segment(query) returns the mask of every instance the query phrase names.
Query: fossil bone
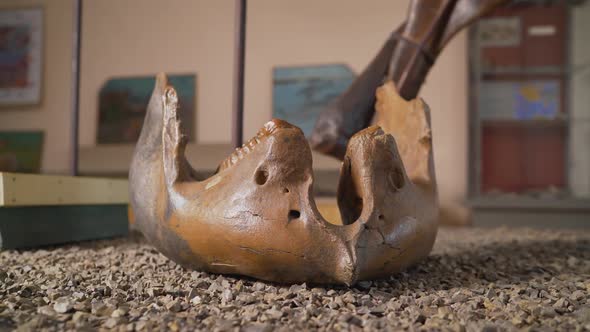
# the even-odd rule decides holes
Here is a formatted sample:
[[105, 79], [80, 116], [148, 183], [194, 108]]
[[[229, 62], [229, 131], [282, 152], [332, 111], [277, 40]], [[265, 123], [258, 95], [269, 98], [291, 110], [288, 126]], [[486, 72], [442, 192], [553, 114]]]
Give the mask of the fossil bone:
[[[377, 95], [380, 112], [392, 114], [397, 125], [383, 124], [387, 133], [378, 126], [371, 126], [351, 137], [342, 167], [337, 199], [342, 215], [343, 225], [330, 224], [318, 213], [312, 192], [312, 159], [309, 145], [300, 129], [281, 120], [273, 120], [267, 123], [256, 136], [222, 162], [216, 174], [202, 181], [196, 180], [195, 173], [184, 156], [186, 141], [179, 122], [176, 91], [167, 84], [165, 76], [160, 74], [157, 79], [141, 134], [135, 150], [130, 172], [130, 196], [138, 227], [153, 245], [167, 256], [187, 267], [217, 273], [244, 275], [276, 282], [297, 282], [330, 283], [351, 285], [360, 280], [387, 277], [427, 256], [431, 249], [436, 235], [438, 212], [427, 106], [421, 101], [399, 103], [393, 87], [383, 87]], [[402, 160], [407, 160], [412, 168], [407, 173]]]

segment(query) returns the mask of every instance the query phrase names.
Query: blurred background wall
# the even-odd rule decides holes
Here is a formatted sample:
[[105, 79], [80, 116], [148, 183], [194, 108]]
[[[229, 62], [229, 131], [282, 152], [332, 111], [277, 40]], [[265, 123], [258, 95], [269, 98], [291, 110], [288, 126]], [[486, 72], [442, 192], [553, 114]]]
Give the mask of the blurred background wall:
[[[199, 144], [228, 143], [230, 139], [231, 113], [234, 1], [172, 0], [164, 2], [156, 0], [92, 0], [84, 2], [81, 71], [81, 93], [80, 144], [83, 149], [95, 145], [98, 98], [98, 91], [107, 79], [118, 76], [151, 75], [161, 71], [172, 73], [197, 73], [197, 113], [195, 126]], [[367, 3], [350, 0], [301, 1], [279, 0], [249, 1], [247, 35], [245, 110], [245, 137], [249, 137], [272, 116], [272, 67], [282, 65], [302, 65], [346, 63], [357, 73], [370, 61], [392, 30], [396, 28], [406, 14], [408, 1], [375, 0]], [[25, 110], [9, 110], [0, 112], [0, 129], [42, 129], [46, 132], [43, 171], [49, 173], [67, 173], [69, 160], [71, 93], [71, 69], [73, 9], [71, 0], [26, 1], [18, 0], [3, 0], [0, 7], [17, 7], [25, 5], [39, 5], [45, 8], [45, 50], [43, 98], [42, 107]], [[436, 168], [443, 208], [464, 219], [466, 211], [463, 207], [467, 184], [467, 54], [465, 33], [460, 33], [445, 50], [428, 77], [421, 94], [432, 110]], [[93, 159], [94, 167], [116, 163], [118, 156]]]
[[30, 0], [2, 0], [0, 4], [0, 8], [23, 8], [35, 6], [41, 6], [44, 10], [44, 34], [43, 80], [41, 104], [36, 107], [31, 107], [0, 110], [0, 130], [9, 129], [13, 130], [30, 129], [39, 129], [45, 131], [42, 166], [44, 172], [53, 173], [66, 173], [69, 167], [71, 146], [70, 147], [71, 131], [71, 72], [73, 9], [71, 0], [52, 0], [48, 1]]

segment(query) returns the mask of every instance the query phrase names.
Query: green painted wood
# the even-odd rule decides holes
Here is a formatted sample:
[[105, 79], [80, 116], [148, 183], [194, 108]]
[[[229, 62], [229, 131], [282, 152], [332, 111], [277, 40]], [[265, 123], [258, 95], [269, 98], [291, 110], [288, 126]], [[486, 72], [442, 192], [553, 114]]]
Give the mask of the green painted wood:
[[58, 206], [8, 207], [0, 208], [0, 249], [10, 249], [25, 248], [72, 242], [108, 238], [127, 235], [128, 231], [127, 204], [117, 204], [115, 205], [80, 205]]

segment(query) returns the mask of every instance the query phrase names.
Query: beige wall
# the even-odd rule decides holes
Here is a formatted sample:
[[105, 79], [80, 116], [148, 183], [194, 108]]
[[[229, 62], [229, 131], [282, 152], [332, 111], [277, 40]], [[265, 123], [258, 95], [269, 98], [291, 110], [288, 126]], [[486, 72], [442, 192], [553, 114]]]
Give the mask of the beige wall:
[[45, 147], [42, 159], [42, 167], [44, 172], [51, 173], [68, 173], [71, 149], [70, 145], [71, 111], [71, 69], [72, 41], [71, 34], [73, 22], [71, 0], [1, 0], [0, 8], [19, 8], [37, 6], [44, 8], [44, 42], [42, 101], [38, 106], [13, 109], [0, 109], [0, 130], [44, 130], [45, 134], [44, 143]]
[[150, 75], [161, 71], [169, 73], [197, 73], [197, 107], [196, 126], [198, 141], [202, 143], [223, 142], [228, 140], [231, 126], [231, 99], [233, 24], [233, 1], [187, 0], [92, 0], [85, 1], [84, 16], [82, 60], [80, 144], [84, 146], [95, 144], [98, 99], [98, 90], [110, 77], [117, 76]]
[[[97, 111], [97, 94], [100, 87], [109, 77], [153, 74], [159, 71], [174, 73], [197, 73], [197, 136], [200, 143], [226, 143], [230, 141], [234, 0], [171, 0], [164, 2], [156, 0], [85, 0], [82, 60], [80, 141], [85, 148], [95, 144]], [[347, 63], [357, 73], [369, 62], [390, 32], [402, 21], [406, 13], [408, 0], [374, 0], [364, 3], [354, 0], [257, 0], [249, 2], [247, 37], [245, 106], [245, 136], [249, 137], [271, 117], [272, 67], [284, 65]], [[467, 121], [466, 71], [467, 63], [465, 34], [460, 34], [443, 53], [426, 82], [421, 95], [432, 108], [436, 166], [442, 203], [456, 211], [463, 211], [460, 207], [466, 191]], [[72, 20], [69, 0], [51, 0], [46, 3], [48, 57], [45, 62], [51, 70], [46, 75], [45, 92], [53, 91], [52, 99], [44, 101], [43, 112], [0, 113], [1, 127], [46, 126], [48, 134], [45, 171], [65, 171], [67, 167], [67, 146], [69, 135], [70, 79], [69, 64], [71, 51], [70, 34]], [[93, 159], [107, 166], [117, 160], [102, 157]]]

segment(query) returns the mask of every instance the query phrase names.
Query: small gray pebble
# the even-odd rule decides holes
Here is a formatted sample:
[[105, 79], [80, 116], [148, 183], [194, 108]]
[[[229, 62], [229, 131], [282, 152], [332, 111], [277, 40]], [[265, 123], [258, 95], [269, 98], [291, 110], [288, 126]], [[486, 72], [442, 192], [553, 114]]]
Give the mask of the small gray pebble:
[[53, 308], [57, 313], [66, 313], [72, 310], [73, 308], [73, 303], [69, 298], [65, 297], [61, 297], [56, 300], [54, 305]]

